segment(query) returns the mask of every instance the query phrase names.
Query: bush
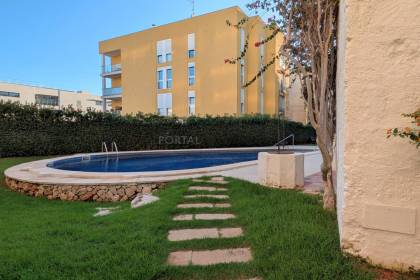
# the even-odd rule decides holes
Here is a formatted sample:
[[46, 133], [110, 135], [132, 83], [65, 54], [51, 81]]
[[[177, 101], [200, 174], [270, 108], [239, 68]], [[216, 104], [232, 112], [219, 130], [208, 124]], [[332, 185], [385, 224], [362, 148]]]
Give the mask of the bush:
[[[241, 147], [270, 146], [277, 142], [278, 127], [278, 119], [263, 115], [237, 117], [229, 116], [176, 118], [178, 117], [163, 117], [150, 114], [146, 115], [140, 113], [135, 116], [120, 116], [110, 113], [90, 111], [84, 113], [70, 108], [59, 110], [40, 108], [34, 106], [0, 101], [0, 157], [17, 156], [51, 155], [93, 152], [101, 151], [101, 143], [116, 141], [120, 150], [140, 150], [163, 149], [196, 148]], [[294, 132], [296, 144], [314, 143], [315, 131], [311, 126], [305, 126], [300, 123], [288, 121], [284, 121], [285, 136]]]

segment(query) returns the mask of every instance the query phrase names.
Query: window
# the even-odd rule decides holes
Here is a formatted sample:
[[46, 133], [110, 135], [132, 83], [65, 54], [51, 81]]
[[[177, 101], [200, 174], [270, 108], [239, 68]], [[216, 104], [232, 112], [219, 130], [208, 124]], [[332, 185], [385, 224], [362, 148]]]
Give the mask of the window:
[[171, 87], [172, 89], [172, 69], [168, 68], [170, 69], [166, 69], [166, 88], [170, 89]]
[[94, 101], [96, 106], [102, 106], [103, 104], [103, 102], [102, 101], [98, 101], [96, 100]]
[[16, 97], [16, 98], [20, 97], [20, 93], [14, 92], [0, 91], [0, 96], [11, 97]]
[[170, 93], [167, 93], [163, 94], [158, 94], [157, 97], [157, 108], [159, 115], [164, 116], [168, 116], [172, 114], [172, 94]]
[[190, 33], [192, 34], [188, 34], [188, 57], [190, 58], [194, 58], [196, 54], [195, 47], [195, 33]]
[[166, 62], [171, 62], [172, 60], [172, 53], [167, 53], [166, 56]]
[[157, 52], [158, 64], [159, 64], [172, 61], [172, 40], [170, 39], [165, 39], [167, 40], [162, 40], [157, 42]]
[[157, 69], [157, 88], [160, 89], [168, 89], [172, 88], [172, 68], [169, 66], [165, 67], [161, 67]]
[[52, 96], [48, 95], [36, 94], [35, 97], [35, 104], [40, 105], [58, 106], [59, 104], [58, 96]]
[[195, 84], [195, 64], [193, 63], [189, 63], [188, 68], [188, 85], [191, 86]]
[[188, 53], [188, 57], [190, 58], [194, 58], [196, 54], [196, 51], [194, 50], [189, 50]]
[[188, 114], [190, 115], [194, 115], [195, 113], [195, 105], [196, 101], [195, 92], [193, 91], [189, 91], [188, 94]]
[[240, 113], [243, 114], [245, 113], [245, 93], [243, 87], [240, 91]]
[[158, 89], [163, 89], [164, 83], [164, 71], [162, 70], [158, 70], [157, 73], [157, 85]]

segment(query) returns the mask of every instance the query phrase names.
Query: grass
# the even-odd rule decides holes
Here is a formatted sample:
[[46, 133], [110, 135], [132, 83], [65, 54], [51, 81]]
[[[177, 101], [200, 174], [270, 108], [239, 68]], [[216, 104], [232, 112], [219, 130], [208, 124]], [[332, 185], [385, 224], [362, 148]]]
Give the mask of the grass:
[[[187, 186], [194, 184], [188, 180], [176, 181], [157, 193], [161, 199], [156, 203], [136, 209], [129, 209], [129, 202], [107, 203], [51, 201], [41, 198], [34, 198], [10, 191], [4, 185], [3, 172], [7, 167], [37, 158], [7, 158], [0, 161], [0, 279], [201, 279], [234, 279], [259, 276], [266, 280], [273, 279], [373, 279], [374, 273], [367, 269], [361, 269], [359, 261], [342, 255], [339, 248], [337, 224], [335, 216], [323, 210], [318, 198], [291, 191], [269, 189], [241, 181], [232, 180], [228, 187], [232, 207], [231, 212], [237, 214], [237, 219], [224, 221], [193, 221], [173, 222], [170, 217], [179, 213], [191, 213], [192, 209], [177, 209], [175, 205], [186, 200], [182, 196], [188, 193]], [[207, 267], [170, 267], [165, 264], [169, 253], [174, 250], [229, 248], [251, 246], [255, 260], [248, 264], [226, 264]], [[167, 233], [172, 228], [243, 226], [246, 235], [238, 238], [173, 242], [167, 241]], [[109, 216], [92, 217], [98, 206], [120, 206], [121, 210]], [[205, 212], [223, 212], [227, 209], [209, 209]], [[220, 200], [204, 199], [210, 202], [220, 202]]]

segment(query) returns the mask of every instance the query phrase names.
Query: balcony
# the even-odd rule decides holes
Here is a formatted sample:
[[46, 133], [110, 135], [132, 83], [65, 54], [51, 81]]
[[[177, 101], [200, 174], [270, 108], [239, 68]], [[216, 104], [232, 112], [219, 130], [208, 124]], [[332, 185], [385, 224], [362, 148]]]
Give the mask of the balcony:
[[122, 88], [120, 87], [115, 87], [111, 88], [104, 88], [103, 91], [103, 97], [121, 97], [122, 93]]
[[121, 64], [111, 64], [109, 65], [104, 65], [102, 68], [102, 76], [108, 76], [117, 75], [121, 75], [121, 69], [122, 71]]

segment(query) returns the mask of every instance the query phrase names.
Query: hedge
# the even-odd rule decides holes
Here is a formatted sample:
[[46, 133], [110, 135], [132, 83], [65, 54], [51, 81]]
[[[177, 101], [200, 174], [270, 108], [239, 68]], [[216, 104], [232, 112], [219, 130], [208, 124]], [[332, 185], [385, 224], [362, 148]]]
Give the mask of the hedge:
[[93, 111], [81, 112], [68, 108], [60, 110], [41, 108], [31, 105], [21, 105], [17, 103], [5, 102], [0, 101], [0, 157], [43, 155], [60, 155], [101, 151], [101, 142], [107, 142], [109, 148], [112, 141], [116, 142], [120, 151], [135, 150], [168, 149], [270, 146], [277, 142], [278, 136], [278, 127], [285, 127], [284, 135], [295, 134], [295, 144], [302, 144], [314, 143], [315, 131], [311, 126], [305, 126], [300, 123], [289, 121], [279, 121], [275, 118], [264, 115], [259, 115], [236, 117], [232, 116], [200, 117], [193, 116], [188, 118], [164, 117], [151, 114], [147, 115], [139, 113], [135, 116], [120, 116], [110, 113], [97, 112]]

